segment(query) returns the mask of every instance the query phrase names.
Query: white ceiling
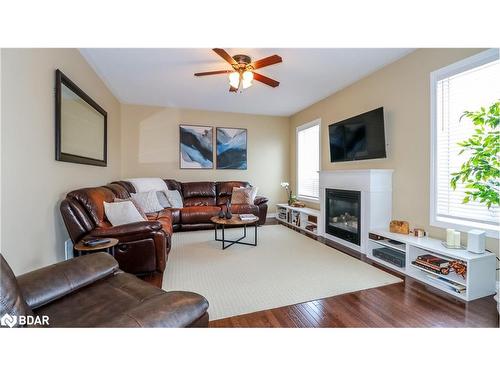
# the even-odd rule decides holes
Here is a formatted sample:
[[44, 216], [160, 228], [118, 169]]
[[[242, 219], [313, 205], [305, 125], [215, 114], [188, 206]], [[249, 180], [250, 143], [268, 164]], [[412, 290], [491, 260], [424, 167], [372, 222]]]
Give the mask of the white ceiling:
[[82, 54], [119, 100], [124, 103], [199, 109], [218, 111], [272, 115], [289, 116], [328, 96], [413, 51], [412, 49], [266, 49], [226, 48], [229, 54], [248, 54], [254, 61], [276, 53], [283, 58], [283, 63], [262, 68], [256, 71], [281, 82], [276, 89], [255, 81], [253, 86], [241, 93], [230, 93], [227, 75], [219, 75], [200, 77], [192, 76], [196, 72], [227, 69], [231, 66], [209, 49], [80, 49]]

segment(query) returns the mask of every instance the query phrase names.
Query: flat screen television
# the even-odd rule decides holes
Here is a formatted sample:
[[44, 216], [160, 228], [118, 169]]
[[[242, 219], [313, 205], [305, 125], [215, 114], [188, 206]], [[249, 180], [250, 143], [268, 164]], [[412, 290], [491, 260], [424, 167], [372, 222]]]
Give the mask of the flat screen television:
[[386, 149], [383, 107], [376, 109], [342, 121], [329, 125], [330, 158], [331, 162], [339, 162], [382, 158], [386, 158]]

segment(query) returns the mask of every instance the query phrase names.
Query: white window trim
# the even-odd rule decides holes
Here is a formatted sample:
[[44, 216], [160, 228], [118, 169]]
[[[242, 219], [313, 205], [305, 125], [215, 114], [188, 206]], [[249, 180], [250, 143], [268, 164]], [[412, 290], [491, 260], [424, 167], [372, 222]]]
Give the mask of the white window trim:
[[298, 168], [298, 135], [299, 131], [318, 125], [319, 127], [319, 156], [318, 154], [319, 162], [319, 167], [321, 171], [322, 159], [321, 160], [322, 152], [322, 141], [321, 143], [322, 135], [321, 118], [319, 118], [297, 127], [296, 126], [295, 146], [296, 144], [295, 161], [296, 184], [295, 188], [297, 193], [297, 199], [308, 202], [315, 203], [319, 203], [321, 198], [317, 197], [317, 198], [312, 197], [299, 195], [298, 188], [298, 175], [299, 177]]
[[480, 229], [486, 232], [487, 237], [496, 238], [500, 238], [500, 230], [498, 226], [473, 222], [469, 221], [465, 219], [449, 218], [438, 216], [436, 211], [437, 199], [437, 189], [436, 178], [437, 172], [436, 163], [437, 159], [436, 106], [436, 92], [437, 82], [446, 77], [457, 74], [491, 62], [497, 60], [499, 55], [498, 49], [490, 49], [467, 58], [450, 65], [434, 71], [430, 75], [430, 173], [430, 225], [435, 227], [455, 229], [461, 231], [466, 232], [472, 229]]

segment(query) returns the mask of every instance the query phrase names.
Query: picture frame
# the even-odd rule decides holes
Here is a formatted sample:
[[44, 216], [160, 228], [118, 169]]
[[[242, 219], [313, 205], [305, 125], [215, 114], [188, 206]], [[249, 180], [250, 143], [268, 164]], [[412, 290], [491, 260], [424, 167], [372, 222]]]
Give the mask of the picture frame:
[[56, 73], [55, 98], [55, 160], [60, 161], [104, 167], [107, 167], [107, 112], [100, 106], [72, 81], [57, 68]]
[[213, 154], [213, 126], [179, 124], [179, 169], [213, 169], [214, 165]]
[[243, 128], [216, 127], [216, 157], [217, 169], [247, 170], [248, 168], [247, 156], [248, 152], [247, 150], [248, 146], [248, 129]]

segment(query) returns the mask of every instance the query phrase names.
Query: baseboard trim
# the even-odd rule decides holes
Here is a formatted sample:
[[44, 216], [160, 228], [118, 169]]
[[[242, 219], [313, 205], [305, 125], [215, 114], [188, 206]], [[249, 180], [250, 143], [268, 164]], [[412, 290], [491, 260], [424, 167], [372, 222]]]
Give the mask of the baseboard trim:
[[268, 213], [266, 216], [266, 218], [276, 218], [276, 213]]

